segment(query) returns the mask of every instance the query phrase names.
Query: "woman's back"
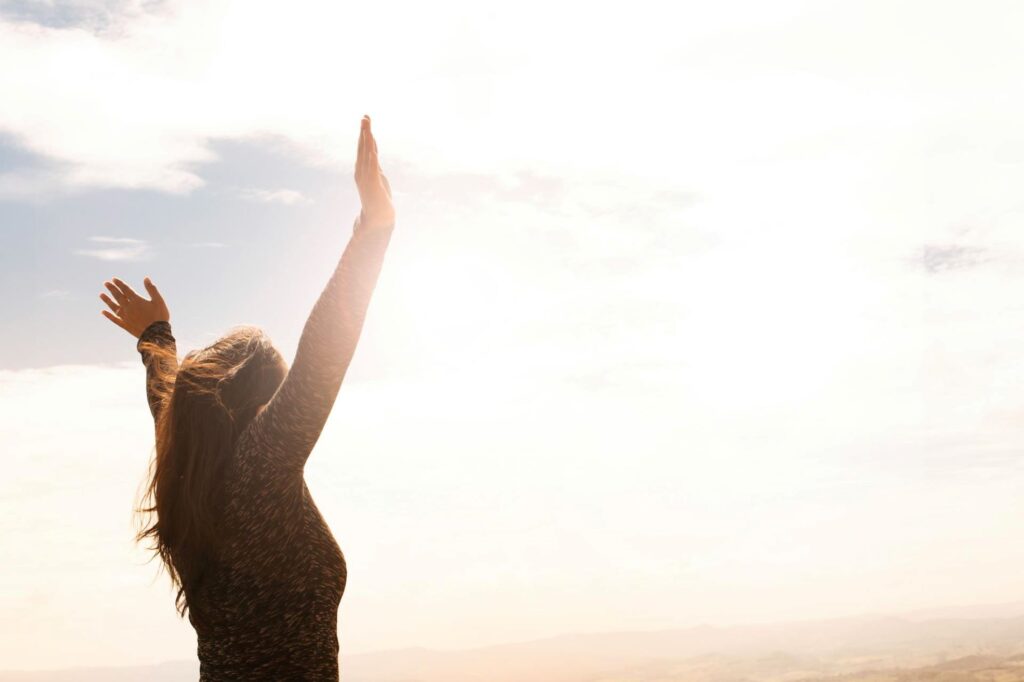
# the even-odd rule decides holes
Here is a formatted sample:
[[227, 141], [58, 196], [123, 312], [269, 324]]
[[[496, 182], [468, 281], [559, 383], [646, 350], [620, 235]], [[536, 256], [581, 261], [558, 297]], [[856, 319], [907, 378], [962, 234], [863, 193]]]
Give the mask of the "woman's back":
[[238, 442], [225, 484], [226, 505], [222, 522], [223, 545], [214, 564], [210, 566], [201, 591], [189, 597], [190, 619], [197, 632], [201, 680], [247, 679], [272, 679], [337, 680], [338, 674], [337, 615], [347, 576], [344, 556], [316, 506], [301, 475], [290, 475], [274, 465], [275, 458], [252, 431], [246, 431]]

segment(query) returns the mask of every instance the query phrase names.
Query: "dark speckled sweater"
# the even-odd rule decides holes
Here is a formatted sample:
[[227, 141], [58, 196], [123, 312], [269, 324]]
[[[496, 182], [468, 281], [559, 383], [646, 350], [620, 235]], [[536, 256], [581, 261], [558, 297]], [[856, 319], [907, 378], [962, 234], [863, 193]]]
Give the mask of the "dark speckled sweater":
[[[325, 424], [354, 353], [393, 227], [363, 229], [357, 218], [348, 245], [307, 320], [290, 371], [273, 398], [238, 436], [225, 486], [226, 502], [222, 520], [225, 538], [198, 594], [187, 594], [191, 622], [197, 634], [201, 681], [339, 680], [337, 613], [346, 582], [346, 564], [343, 554], [313, 500], [303, 478], [304, 465]], [[140, 349], [147, 371], [147, 396], [155, 420], [162, 407], [150, 354]], [[138, 338], [175, 346], [169, 322], [155, 322]]]

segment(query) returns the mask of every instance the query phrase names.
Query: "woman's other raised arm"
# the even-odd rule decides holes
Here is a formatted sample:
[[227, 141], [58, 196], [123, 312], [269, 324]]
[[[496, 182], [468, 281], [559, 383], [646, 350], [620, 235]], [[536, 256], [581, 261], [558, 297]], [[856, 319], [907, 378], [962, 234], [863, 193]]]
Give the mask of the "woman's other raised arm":
[[101, 292], [100, 297], [110, 309], [101, 311], [103, 315], [137, 339], [136, 346], [146, 367], [146, 388], [147, 398], [154, 421], [158, 420], [161, 408], [170, 392], [178, 365], [175, 340], [171, 332], [169, 309], [161, 294], [148, 276], [144, 280], [144, 286], [150, 297], [149, 301], [139, 294], [121, 279], [115, 277], [104, 283], [110, 295]]
[[294, 360], [286, 377], [276, 393], [251, 423], [250, 432], [277, 465], [296, 474], [301, 472], [327, 420], [354, 354], [393, 230], [395, 217], [389, 184], [380, 167], [368, 116], [362, 122], [355, 171], [362, 207], [345, 250], [305, 323]]

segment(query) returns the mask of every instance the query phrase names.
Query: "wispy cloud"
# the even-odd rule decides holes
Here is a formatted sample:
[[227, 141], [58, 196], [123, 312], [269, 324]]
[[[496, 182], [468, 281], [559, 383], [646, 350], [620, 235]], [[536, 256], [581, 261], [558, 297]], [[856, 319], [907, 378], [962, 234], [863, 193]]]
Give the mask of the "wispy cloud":
[[71, 295], [70, 291], [62, 289], [53, 289], [40, 293], [38, 297], [49, 299], [68, 299]]
[[299, 191], [285, 188], [272, 190], [262, 189], [251, 188], [238, 191], [239, 195], [244, 199], [265, 203], [280, 203], [286, 205], [296, 205], [310, 203], [310, 200]]
[[101, 248], [76, 250], [77, 254], [91, 257], [107, 261], [132, 261], [145, 260], [151, 257], [151, 251], [148, 243], [143, 240], [131, 238], [123, 238], [100, 236], [93, 236], [88, 240], [105, 246]]
[[224, 248], [228, 245], [222, 242], [210, 241], [208, 242], [193, 242], [186, 245], [193, 248]]
[[47, 196], [52, 196], [66, 190], [65, 178], [57, 171], [49, 169], [25, 169], [17, 171], [9, 171], [0, 173], [0, 200], [11, 199], [22, 201], [32, 200]]
[[688, 207], [696, 203], [702, 199], [701, 195], [697, 192], [678, 189], [663, 189], [654, 191], [652, 198], [654, 201], [679, 207]]
[[16, 22], [33, 23], [48, 27], [61, 29], [80, 28], [92, 31], [103, 32], [120, 22], [157, 9], [164, 4], [164, 0], [64, 0], [57, 2], [50, 0], [14, 0], [0, 4], [0, 18]]
[[951, 244], [941, 245], [930, 244], [923, 246], [913, 260], [931, 274], [935, 274], [948, 271], [965, 269], [978, 266], [991, 260], [983, 248]]

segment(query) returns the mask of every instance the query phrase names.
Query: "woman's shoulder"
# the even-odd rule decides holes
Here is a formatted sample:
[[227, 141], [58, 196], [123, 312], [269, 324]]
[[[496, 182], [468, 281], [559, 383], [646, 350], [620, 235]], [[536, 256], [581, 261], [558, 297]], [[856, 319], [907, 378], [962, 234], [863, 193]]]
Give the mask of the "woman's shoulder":
[[282, 497], [289, 495], [301, 495], [302, 475], [294, 476], [290, 470], [278, 464], [277, 457], [258, 436], [258, 431], [254, 429], [248, 426], [241, 431], [235, 441], [226, 473], [228, 489], [237, 495], [262, 498], [277, 498], [280, 503]]

